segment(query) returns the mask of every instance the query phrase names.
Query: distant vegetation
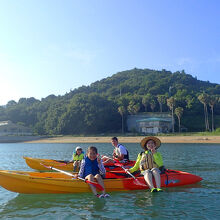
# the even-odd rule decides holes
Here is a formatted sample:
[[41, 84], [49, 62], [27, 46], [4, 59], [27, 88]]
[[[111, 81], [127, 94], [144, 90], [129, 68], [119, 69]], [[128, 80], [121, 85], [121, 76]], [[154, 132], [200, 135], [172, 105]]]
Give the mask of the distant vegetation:
[[93, 83], [89, 86], [83, 86], [73, 90], [63, 96], [50, 95], [40, 101], [34, 98], [21, 98], [17, 103], [14, 101], [9, 101], [6, 107], [0, 106], [0, 121], [7, 120], [27, 126], [33, 129], [36, 134], [45, 134], [49, 135], [66, 134], [64, 135], [115, 133], [117, 132], [126, 131], [126, 118], [128, 114], [136, 114], [144, 112], [165, 112], [170, 111], [175, 121], [175, 126], [172, 131], [178, 132], [182, 126], [191, 132], [202, 131], [213, 131], [217, 128], [220, 128], [220, 101], [219, 97], [220, 91], [220, 85], [208, 82], [201, 81], [182, 71], [173, 73], [167, 70], [157, 71], [146, 69], [135, 69], [130, 70], [117, 73], [112, 76]]

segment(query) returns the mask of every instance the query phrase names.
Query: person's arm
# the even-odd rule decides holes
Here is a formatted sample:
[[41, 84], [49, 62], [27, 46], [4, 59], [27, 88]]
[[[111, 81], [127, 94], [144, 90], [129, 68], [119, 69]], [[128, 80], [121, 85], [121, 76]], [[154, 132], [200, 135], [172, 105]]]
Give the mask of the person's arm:
[[119, 153], [121, 154], [119, 155], [117, 155], [113, 156], [113, 160], [114, 159], [120, 160], [119, 161], [124, 159], [124, 154]]
[[75, 153], [73, 153], [72, 158], [68, 163], [74, 162]]
[[80, 168], [78, 175], [78, 176], [82, 178], [83, 176], [85, 164], [85, 159], [83, 159], [81, 163]]
[[131, 168], [128, 170], [132, 173], [138, 170], [139, 168], [141, 158], [141, 154], [138, 154], [138, 157], [137, 157], [135, 165]]
[[98, 162], [98, 165], [100, 172], [101, 175], [105, 175], [106, 174], [106, 170], [103, 164], [102, 159], [99, 164]]
[[116, 155], [116, 159], [121, 160], [125, 159], [124, 158], [124, 155], [128, 154], [127, 153], [127, 152], [124, 146], [123, 145], [119, 145], [119, 151], [120, 153], [117, 157]]

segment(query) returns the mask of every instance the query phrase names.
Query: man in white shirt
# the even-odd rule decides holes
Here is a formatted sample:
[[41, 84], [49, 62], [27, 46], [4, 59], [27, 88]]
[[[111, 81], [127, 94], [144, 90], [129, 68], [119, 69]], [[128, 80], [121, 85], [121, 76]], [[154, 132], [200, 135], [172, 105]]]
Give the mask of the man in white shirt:
[[103, 156], [102, 159], [104, 163], [111, 162], [119, 162], [124, 163], [128, 161], [129, 159], [129, 154], [127, 148], [122, 145], [118, 143], [118, 139], [117, 137], [113, 137], [111, 140], [112, 146], [114, 147], [113, 154], [113, 159], [106, 156]]

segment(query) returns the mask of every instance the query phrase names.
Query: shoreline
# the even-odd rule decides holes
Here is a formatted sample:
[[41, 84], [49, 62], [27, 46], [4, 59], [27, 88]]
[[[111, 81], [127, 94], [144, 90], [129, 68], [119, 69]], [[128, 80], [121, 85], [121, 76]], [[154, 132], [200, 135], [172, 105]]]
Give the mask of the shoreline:
[[[61, 137], [41, 138], [43, 139], [32, 140], [22, 141], [25, 143], [107, 143], [111, 142], [111, 137], [77, 137], [61, 136]], [[198, 143], [209, 144], [207, 143], [216, 144], [220, 144], [220, 136], [157, 136], [161, 141], [163, 143]], [[123, 137], [118, 136], [119, 142], [122, 143], [140, 143], [140, 141], [145, 137], [143, 136]]]

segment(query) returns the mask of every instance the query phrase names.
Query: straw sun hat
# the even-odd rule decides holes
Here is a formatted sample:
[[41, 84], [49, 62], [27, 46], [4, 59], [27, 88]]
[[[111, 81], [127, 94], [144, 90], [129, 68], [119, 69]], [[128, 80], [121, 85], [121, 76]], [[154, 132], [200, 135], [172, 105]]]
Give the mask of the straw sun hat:
[[145, 149], [146, 144], [149, 140], [153, 140], [154, 141], [156, 145], [156, 149], [158, 149], [160, 147], [161, 143], [161, 142], [158, 138], [153, 136], [148, 136], [150, 137], [144, 137], [146, 138], [142, 139], [140, 143], [141, 147]]

